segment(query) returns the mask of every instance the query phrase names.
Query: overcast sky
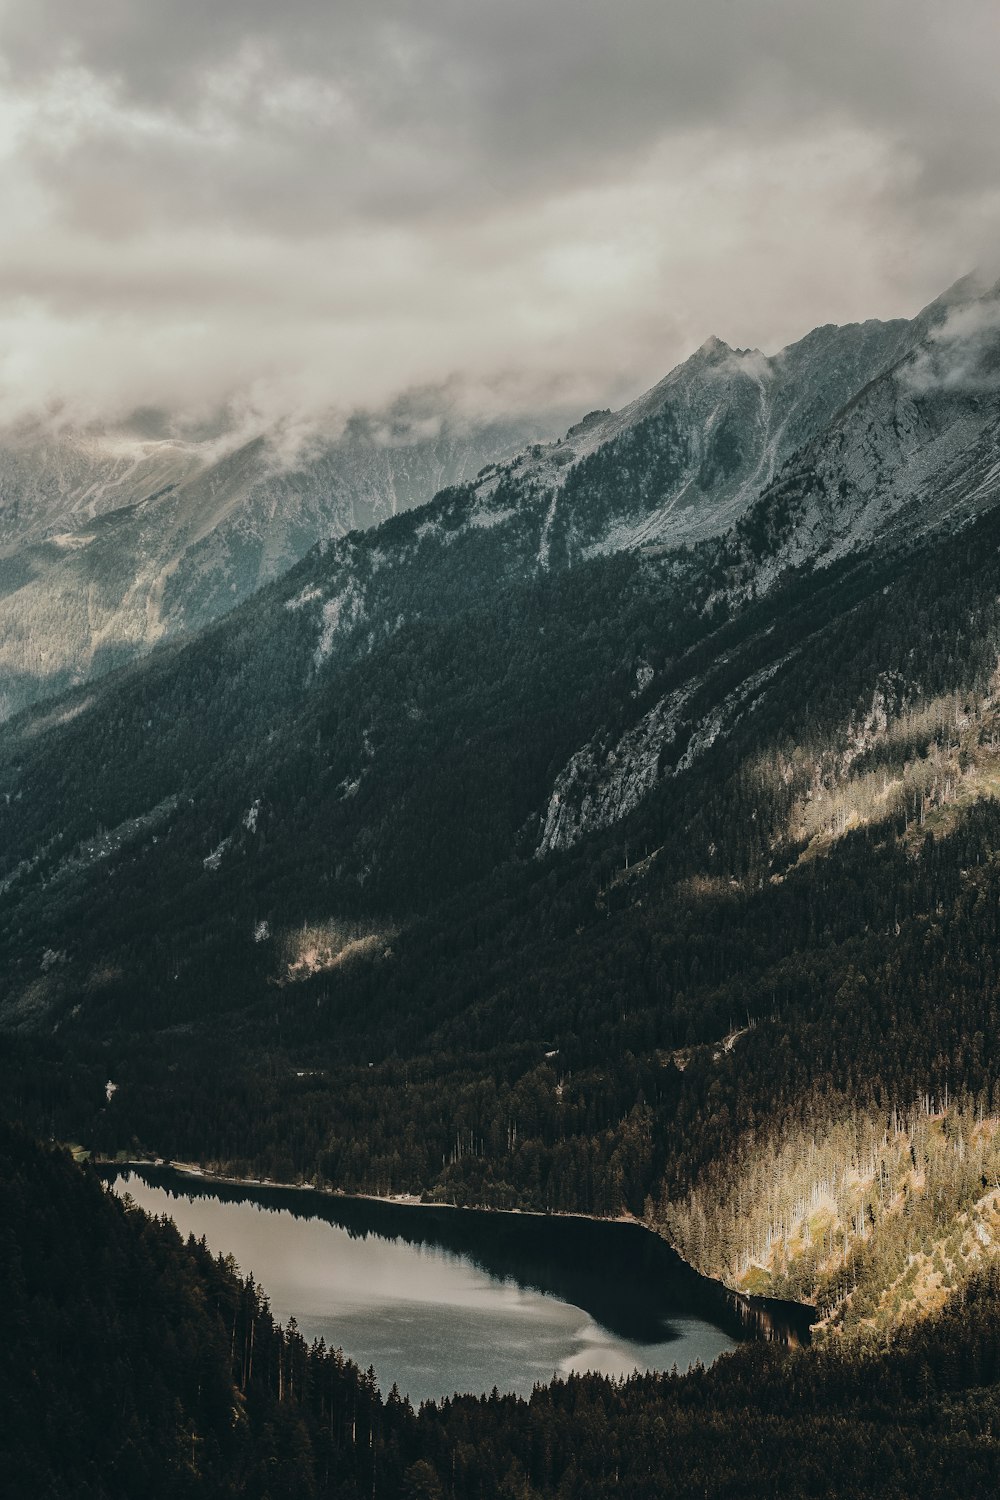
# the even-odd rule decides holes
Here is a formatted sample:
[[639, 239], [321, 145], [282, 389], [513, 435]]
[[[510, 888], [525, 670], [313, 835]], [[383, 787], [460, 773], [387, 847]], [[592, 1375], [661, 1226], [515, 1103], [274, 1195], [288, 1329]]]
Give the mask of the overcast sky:
[[193, 412], [224, 400], [294, 416], [376, 402], [410, 385], [452, 378], [474, 404], [617, 400], [651, 383], [710, 334], [771, 351], [821, 322], [910, 314], [972, 265], [995, 262], [1000, 241], [1000, 5], [990, 0], [556, 0], [0, 0], [0, 418], [59, 402], [76, 417], [115, 415], [139, 403]]

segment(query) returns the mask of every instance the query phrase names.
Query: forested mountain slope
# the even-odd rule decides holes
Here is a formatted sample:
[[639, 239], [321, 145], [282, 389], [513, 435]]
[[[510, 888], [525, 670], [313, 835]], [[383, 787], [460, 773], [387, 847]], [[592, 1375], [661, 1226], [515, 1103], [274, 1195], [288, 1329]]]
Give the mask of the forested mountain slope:
[[[407, 1189], [467, 1201], [646, 1215], [706, 1271], [815, 1297], [838, 1327], [887, 1328], [974, 1273], [1000, 1235], [991, 1189], [1000, 1100], [988, 1039], [995, 1029], [1000, 520], [986, 460], [997, 419], [991, 294], [930, 313], [918, 344], [832, 416], [724, 536], [681, 547], [590, 548], [660, 475], [659, 414], [577, 462], [557, 491], [518, 467], [310, 553], [289, 573], [200, 635], [8, 724], [0, 737], [4, 1094], [33, 1128], [107, 1151], [138, 1149], [379, 1192]], [[872, 411], [896, 412], [920, 370], [941, 362], [974, 374], [908, 395], [915, 422], [873, 425]], [[830, 544], [843, 479], [850, 545]], [[881, 455], [865, 500], [857, 460], [875, 445]]]

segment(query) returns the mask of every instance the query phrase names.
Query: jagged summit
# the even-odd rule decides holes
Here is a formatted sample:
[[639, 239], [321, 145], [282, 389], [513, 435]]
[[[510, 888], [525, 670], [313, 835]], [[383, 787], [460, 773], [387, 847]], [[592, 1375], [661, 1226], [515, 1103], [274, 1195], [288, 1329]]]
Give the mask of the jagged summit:
[[921, 312], [910, 326], [919, 337], [905, 341], [900, 353], [795, 454], [772, 488], [764, 493], [747, 518], [747, 534], [767, 539], [763, 578], [774, 579], [789, 567], [833, 562], [874, 544], [889, 546], [935, 532], [960, 528], [1000, 499], [1000, 305], [997, 288], [967, 276]]
[[[637, 545], [691, 543], [724, 531], [741, 517], [796, 449], [813, 438], [858, 391], [898, 360], [920, 337], [923, 329], [902, 320], [885, 323], [874, 320], [844, 327], [825, 325], [771, 357], [754, 348], [736, 349], [714, 334], [645, 394], [618, 411], [595, 412], [572, 427], [558, 443], [534, 446], [507, 466], [496, 466], [480, 481], [479, 494], [487, 502], [503, 479], [515, 476], [524, 492], [572, 490], [574, 499], [556, 502], [570, 550], [586, 554]], [[575, 493], [583, 482], [581, 464], [619, 463], [623, 472], [634, 474], [639, 463], [649, 465], [654, 453], [659, 455], [655, 473], [636, 496], [625, 485], [615, 497], [613, 479], [603, 480], [599, 519]]]
[[929, 327], [957, 309], [996, 295], [1000, 284], [981, 268], [975, 268], [959, 278], [922, 310], [917, 319]]
[[716, 335], [712, 333], [695, 352], [695, 358], [702, 357], [709, 359], [726, 356], [735, 352], [730, 346]]

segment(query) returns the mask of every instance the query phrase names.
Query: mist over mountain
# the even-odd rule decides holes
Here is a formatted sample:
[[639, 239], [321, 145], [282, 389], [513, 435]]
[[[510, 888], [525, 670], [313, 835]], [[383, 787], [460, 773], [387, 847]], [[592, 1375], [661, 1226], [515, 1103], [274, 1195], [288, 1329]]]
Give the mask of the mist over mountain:
[[[646, 543], [680, 544], [720, 533], [740, 517], [788, 456], [814, 435], [855, 392], [919, 342], [933, 309], [914, 321], [823, 327], [774, 356], [730, 348], [715, 337], [644, 395], [618, 411], [595, 411], [571, 423], [558, 441], [538, 442], [568, 420], [557, 408], [538, 417], [469, 416], [443, 390], [401, 399], [381, 414], [355, 414], [333, 440], [312, 422], [244, 436], [224, 416], [179, 431], [167, 414], [146, 409], [115, 430], [74, 432], [27, 424], [0, 449], [0, 614], [2, 709], [5, 716], [211, 621], [295, 562], [317, 541], [333, 539], [425, 502], [438, 490], [474, 481], [495, 526], [499, 515], [490, 498], [503, 477], [524, 495], [531, 487], [552, 493], [539, 553], [546, 558], [553, 544], [574, 557]], [[596, 509], [584, 492], [602, 463], [631, 471], [634, 494], [623, 489], [610, 509]], [[565, 506], [558, 498], [567, 482], [578, 497]]]
[[224, 413], [201, 424], [178, 425], [165, 412], [141, 411], [117, 427], [67, 431], [50, 421], [23, 424], [0, 439], [0, 716], [90, 678], [212, 620], [297, 561], [317, 540], [338, 537], [424, 502], [442, 486], [470, 481], [483, 465], [514, 454], [530, 440], [547, 436], [567, 419], [560, 409], [534, 416], [476, 415], [463, 410], [454, 393], [444, 389], [403, 396], [380, 413], [355, 413], [345, 422], [325, 426], [314, 418], [255, 431]]

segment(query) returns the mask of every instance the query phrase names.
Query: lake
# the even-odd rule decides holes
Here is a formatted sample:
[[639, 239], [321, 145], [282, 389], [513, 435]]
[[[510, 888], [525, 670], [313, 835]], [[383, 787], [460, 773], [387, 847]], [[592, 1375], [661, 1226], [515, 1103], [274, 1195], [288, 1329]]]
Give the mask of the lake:
[[113, 1186], [152, 1214], [169, 1214], [184, 1235], [204, 1236], [212, 1251], [233, 1254], [243, 1274], [253, 1273], [282, 1323], [294, 1316], [306, 1341], [321, 1337], [365, 1368], [374, 1365], [383, 1394], [394, 1384], [415, 1403], [461, 1392], [510, 1391], [529, 1396], [533, 1385], [572, 1372], [594, 1371], [614, 1376], [709, 1364], [753, 1329], [793, 1342], [808, 1336], [808, 1313], [789, 1304], [750, 1303], [699, 1277], [658, 1237], [638, 1225], [574, 1218], [406, 1205], [281, 1188], [245, 1188], [165, 1168], [142, 1168], [114, 1173]]

